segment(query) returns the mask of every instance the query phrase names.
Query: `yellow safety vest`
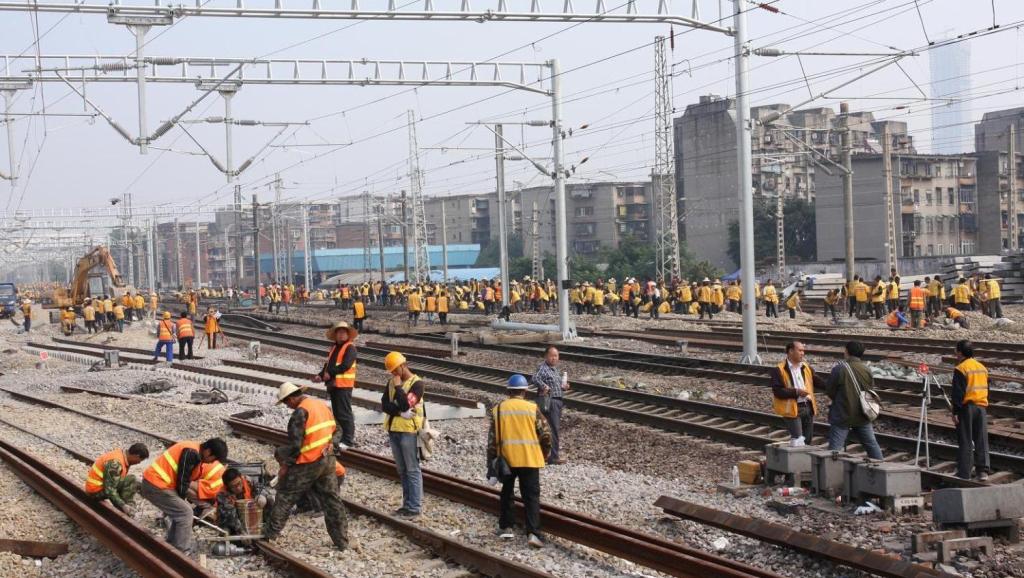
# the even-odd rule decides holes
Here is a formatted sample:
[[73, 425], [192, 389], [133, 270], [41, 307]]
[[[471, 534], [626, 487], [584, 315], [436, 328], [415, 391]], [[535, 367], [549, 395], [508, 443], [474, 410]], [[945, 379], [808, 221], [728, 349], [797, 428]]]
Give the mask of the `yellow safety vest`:
[[[777, 415], [787, 418], [793, 418], [798, 416], [798, 403], [796, 399], [780, 399], [773, 396], [773, 409]], [[817, 409], [813, 386], [813, 375], [811, 369], [806, 363], [801, 363], [802, 368], [805, 388], [808, 393], [807, 397], [811, 404], [813, 414], [817, 415]], [[777, 365], [783, 383], [786, 389], [794, 388], [787, 370], [788, 361], [784, 361]]]
[[[385, 416], [384, 426], [387, 431], [392, 432], [413, 433], [419, 431], [422, 427], [424, 416], [424, 400], [421, 398], [413, 408], [413, 418], [409, 419], [398, 416]], [[413, 375], [404, 382], [400, 386], [406, 396], [414, 384], [422, 379], [417, 375]], [[387, 390], [388, 399], [394, 399], [395, 391], [395, 387], [389, 379]]]
[[966, 359], [956, 367], [956, 371], [960, 371], [966, 378], [967, 384], [966, 390], [963, 401], [964, 404], [971, 403], [983, 407], [988, 407], [988, 371], [981, 363], [972, 358]]
[[536, 416], [538, 409], [535, 403], [522, 399], [508, 399], [498, 404], [491, 412], [496, 425], [496, 442], [498, 450], [512, 468], [544, 468], [545, 461], [536, 430]]

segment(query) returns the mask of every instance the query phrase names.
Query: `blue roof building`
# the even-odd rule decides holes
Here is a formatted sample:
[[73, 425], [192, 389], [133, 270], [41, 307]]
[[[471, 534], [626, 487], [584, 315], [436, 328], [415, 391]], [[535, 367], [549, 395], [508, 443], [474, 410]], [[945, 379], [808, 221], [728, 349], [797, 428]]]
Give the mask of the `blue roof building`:
[[[362, 248], [328, 249], [314, 250], [311, 257], [313, 274], [322, 273], [324, 277], [341, 273], [367, 270], [378, 271], [380, 267], [380, 254], [379, 247], [371, 247], [369, 251], [369, 263]], [[480, 251], [480, 244], [449, 244], [448, 249], [448, 269], [470, 268], [474, 265]], [[390, 271], [403, 269], [403, 247], [384, 247], [384, 261], [385, 269]], [[442, 246], [428, 246], [428, 253], [431, 269], [440, 269], [442, 265]], [[292, 270], [301, 273], [304, 268], [304, 252], [297, 251], [292, 254]], [[260, 258], [262, 272], [273, 272], [273, 258], [271, 253], [261, 253]], [[414, 266], [415, 258], [411, 245], [408, 254], [408, 262], [411, 270]]]

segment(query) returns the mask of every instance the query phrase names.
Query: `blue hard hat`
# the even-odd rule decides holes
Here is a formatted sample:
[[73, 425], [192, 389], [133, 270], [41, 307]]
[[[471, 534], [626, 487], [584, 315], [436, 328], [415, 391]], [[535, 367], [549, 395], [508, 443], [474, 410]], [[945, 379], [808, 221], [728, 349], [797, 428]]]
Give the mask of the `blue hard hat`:
[[508, 380], [507, 384], [507, 388], [512, 389], [528, 389], [528, 381], [523, 375], [519, 374], [513, 374]]

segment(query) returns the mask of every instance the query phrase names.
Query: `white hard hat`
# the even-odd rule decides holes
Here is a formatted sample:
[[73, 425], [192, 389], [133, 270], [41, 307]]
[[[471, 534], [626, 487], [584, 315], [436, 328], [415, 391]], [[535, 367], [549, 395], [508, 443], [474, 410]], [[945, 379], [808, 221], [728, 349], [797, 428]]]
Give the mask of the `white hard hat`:
[[278, 399], [277, 404], [282, 403], [284, 399], [297, 392], [304, 392], [307, 388], [304, 386], [300, 387], [293, 383], [289, 382], [284, 382], [279, 386]]

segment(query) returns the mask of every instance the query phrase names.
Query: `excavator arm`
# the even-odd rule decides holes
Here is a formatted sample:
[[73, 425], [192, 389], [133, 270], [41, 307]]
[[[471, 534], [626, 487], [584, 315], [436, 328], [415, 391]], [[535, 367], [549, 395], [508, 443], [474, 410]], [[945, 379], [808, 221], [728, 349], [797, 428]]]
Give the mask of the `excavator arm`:
[[82, 303], [88, 291], [88, 280], [91, 272], [97, 267], [101, 266], [105, 267], [114, 287], [121, 288], [126, 286], [107, 247], [103, 246], [97, 246], [78, 261], [70, 289], [71, 302], [76, 306]]

